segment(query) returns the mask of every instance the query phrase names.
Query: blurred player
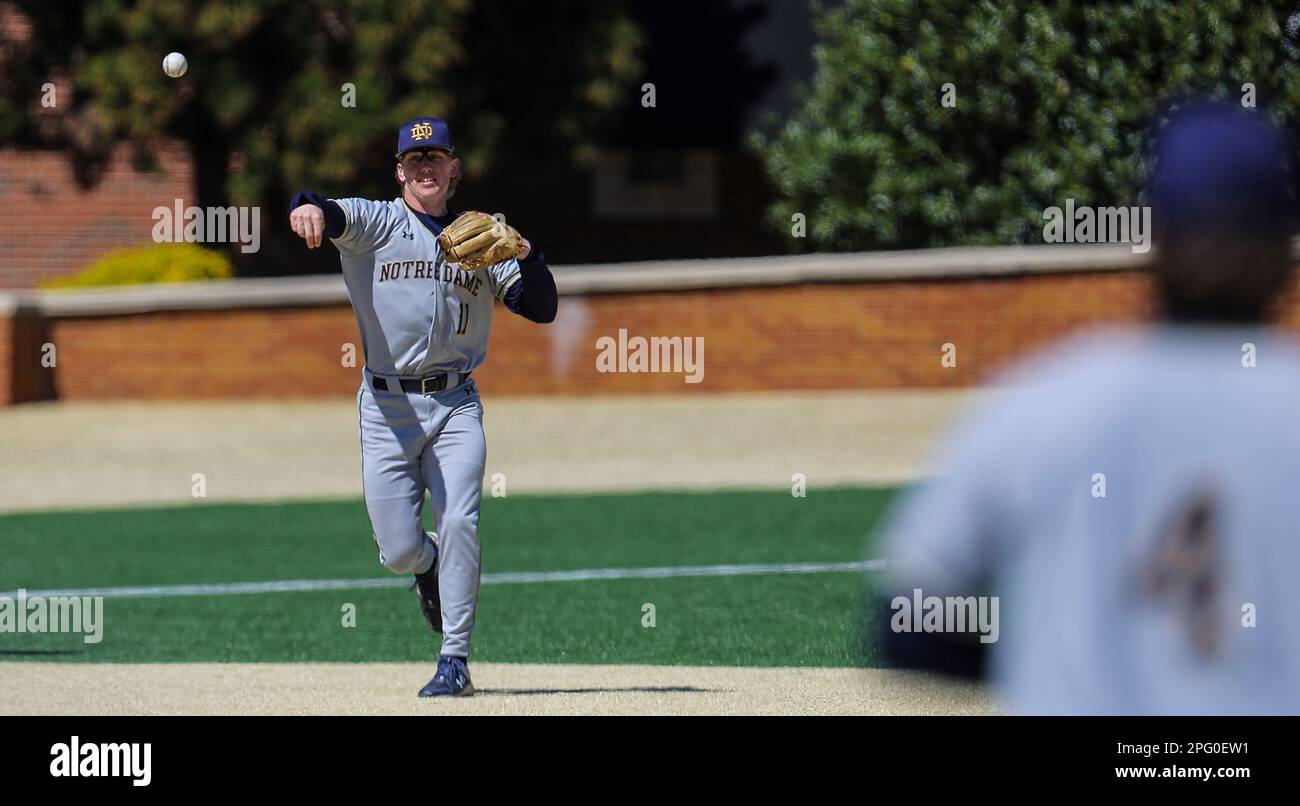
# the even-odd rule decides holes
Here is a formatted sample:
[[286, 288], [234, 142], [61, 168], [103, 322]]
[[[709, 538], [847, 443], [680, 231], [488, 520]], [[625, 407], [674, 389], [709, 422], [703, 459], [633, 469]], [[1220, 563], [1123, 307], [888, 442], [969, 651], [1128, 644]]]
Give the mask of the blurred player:
[[[1267, 325], [1292, 278], [1291, 238], [1297, 220], [1292, 146], [1260, 115], [1232, 105], [1198, 102], [1175, 111], [1155, 136], [1154, 168], [1148, 182], [1157, 248], [1153, 269], [1159, 321], [1144, 327], [1103, 329], [1072, 338], [1033, 357], [999, 379], [1002, 387], [956, 434], [938, 476], [909, 491], [888, 521], [884, 646], [895, 663], [973, 675], [987, 673], [1018, 712], [1097, 714], [1300, 713], [1300, 407], [1300, 351], [1283, 332]], [[975, 596], [996, 596], [995, 623], [972, 630]], [[966, 609], [965, 627], [951, 616]]]

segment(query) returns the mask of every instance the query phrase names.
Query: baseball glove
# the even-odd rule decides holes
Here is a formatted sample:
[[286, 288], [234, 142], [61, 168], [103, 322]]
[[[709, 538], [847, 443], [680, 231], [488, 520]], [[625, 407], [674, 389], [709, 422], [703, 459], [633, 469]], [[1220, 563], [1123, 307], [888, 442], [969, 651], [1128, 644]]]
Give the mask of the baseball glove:
[[478, 271], [513, 258], [521, 258], [529, 254], [530, 246], [517, 230], [485, 213], [474, 211], [463, 212], [436, 238], [449, 263], [458, 263], [461, 268], [468, 271]]

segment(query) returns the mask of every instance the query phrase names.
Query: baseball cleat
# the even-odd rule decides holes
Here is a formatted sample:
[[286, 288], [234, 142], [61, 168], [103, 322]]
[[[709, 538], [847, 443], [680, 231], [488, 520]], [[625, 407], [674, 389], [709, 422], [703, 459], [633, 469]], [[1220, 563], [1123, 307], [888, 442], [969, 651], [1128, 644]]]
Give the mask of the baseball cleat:
[[415, 588], [418, 589], [421, 611], [423, 616], [433, 632], [439, 634], [443, 632], [439, 589], [438, 584], [438, 565], [436, 552], [434, 562], [424, 574], [415, 574]]
[[435, 677], [419, 691], [419, 697], [454, 696], [471, 696], [475, 691], [469, 676], [466, 659], [456, 656], [440, 655]]

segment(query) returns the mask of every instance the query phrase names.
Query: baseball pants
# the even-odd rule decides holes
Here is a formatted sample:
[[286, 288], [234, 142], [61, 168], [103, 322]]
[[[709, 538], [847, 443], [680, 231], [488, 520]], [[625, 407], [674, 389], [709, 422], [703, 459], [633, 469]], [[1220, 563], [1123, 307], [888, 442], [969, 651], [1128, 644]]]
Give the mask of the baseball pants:
[[[444, 630], [441, 654], [468, 657], [480, 581], [480, 545], [477, 532], [486, 453], [481, 400], [473, 379], [435, 395], [375, 390], [367, 371], [358, 398], [364, 496], [381, 563], [396, 575], [425, 573], [436, 560]], [[429, 491], [437, 550], [422, 525], [425, 490]]]

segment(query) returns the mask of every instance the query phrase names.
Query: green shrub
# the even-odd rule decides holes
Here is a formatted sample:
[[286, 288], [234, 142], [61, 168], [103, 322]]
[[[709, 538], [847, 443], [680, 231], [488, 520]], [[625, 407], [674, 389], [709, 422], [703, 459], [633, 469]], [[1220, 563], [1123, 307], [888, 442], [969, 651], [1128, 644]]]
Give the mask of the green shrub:
[[[1071, 198], [1093, 205], [1135, 204], [1143, 169], [1143, 136], [1160, 101], [1192, 91], [1245, 103], [1252, 84], [1255, 104], [1294, 122], [1300, 102], [1300, 57], [1296, 37], [1300, 22], [1295, 2], [1245, 3], [1233, 0], [1098, 2], [1011, 0], [844, 0], [814, 4], [815, 71], [800, 109], [751, 138], [783, 198], [768, 212], [773, 225], [790, 234], [794, 215], [803, 213], [808, 237], [792, 239], [793, 249], [834, 251], [1042, 242], [1042, 210]], [[944, 84], [951, 84], [953, 106], [944, 106]]]
[[40, 286], [48, 288], [74, 288], [155, 283], [182, 282], [211, 279], [227, 279], [233, 276], [232, 263], [226, 254], [189, 243], [164, 243], [117, 250], [106, 254], [82, 272], [72, 276], [43, 281]]

